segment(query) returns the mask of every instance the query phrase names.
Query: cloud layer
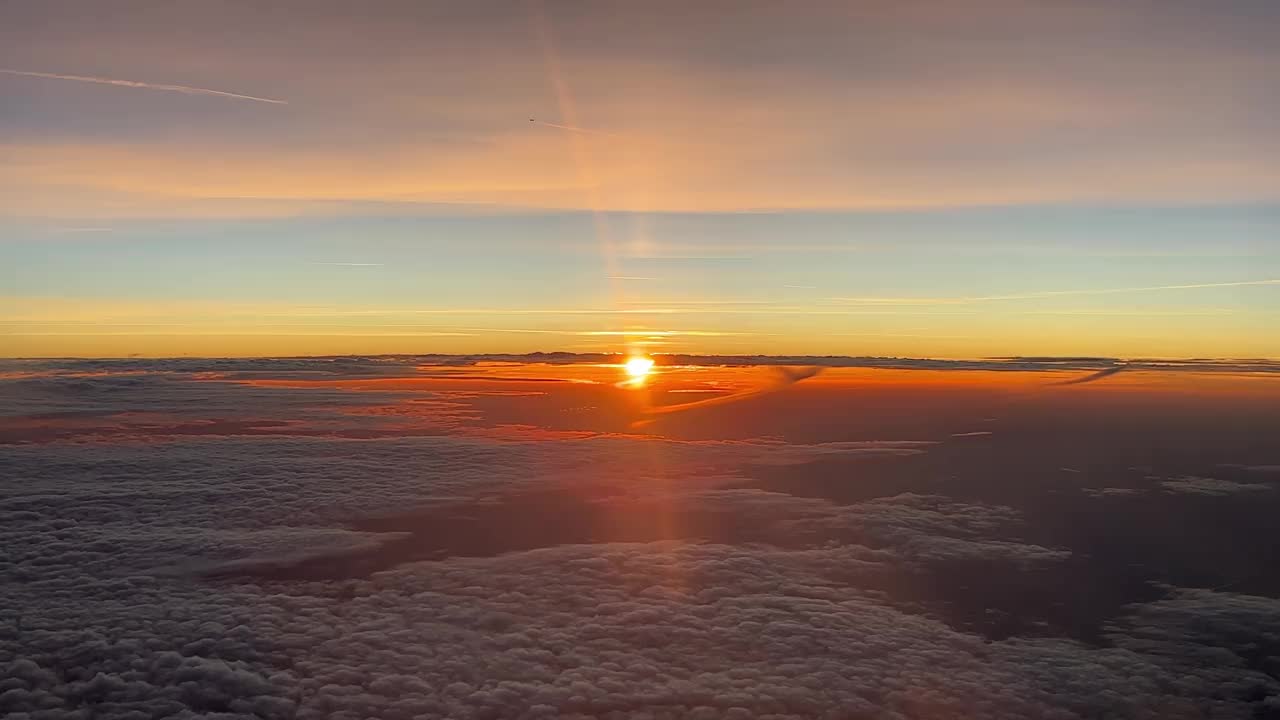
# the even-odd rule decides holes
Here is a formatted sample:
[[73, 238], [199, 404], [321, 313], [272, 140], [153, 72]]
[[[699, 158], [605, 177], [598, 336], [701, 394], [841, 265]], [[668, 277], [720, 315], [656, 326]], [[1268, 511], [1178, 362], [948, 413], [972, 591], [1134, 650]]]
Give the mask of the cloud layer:
[[[939, 492], [893, 492], [848, 502], [748, 487], [750, 468], [798, 469], [835, 462], [857, 484], [872, 460], [891, 467], [973, 442], [843, 441], [800, 443], [767, 438], [692, 440], [559, 431], [471, 434], [458, 422], [431, 436], [388, 435], [359, 440], [289, 434], [264, 438], [217, 430], [198, 437], [57, 439], [8, 446], [0, 458], [0, 547], [0, 712], [17, 720], [157, 717], [198, 718], [789, 718], [842, 717], [1245, 718], [1273, 712], [1280, 693], [1280, 601], [1227, 590], [1164, 588], [1107, 620], [1100, 644], [1035, 631], [1004, 637], [961, 626], [938, 604], [961, 598], [957, 579], [1036, 577], [1091, 559], [1034, 538], [1019, 507], [950, 495], [964, 487], [939, 485]], [[197, 402], [215, 415], [291, 418], [328, 411], [360, 425], [343, 410], [402, 400], [413, 392], [294, 387], [322, 363], [289, 361], [221, 362], [222, 377], [288, 378], [284, 386], [193, 379], [183, 360], [117, 375], [27, 365], [22, 378], [5, 380], [10, 418], [129, 409], [160, 415]], [[457, 543], [341, 575], [291, 576], [287, 570], [309, 562], [332, 567], [351, 557], [381, 557], [398, 542], [429, 542], [430, 519], [500, 538], [515, 536], [520, 523], [544, 531], [527, 545], [478, 554]], [[600, 523], [594, 536], [555, 535], [568, 517], [519, 499], [540, 493]], [[384, 363], [337, 361], [327, 375], [370, 383], [403, 371]], [[1179, 503], [1224, 485], [1189, 477], [1156, 479]], [[475, 394], [449, 402], [521, 402], [527, 395]], [[688, 518], [719, 518], [686, 532]], [[648, 535], [621, 531], [652, 520]]]

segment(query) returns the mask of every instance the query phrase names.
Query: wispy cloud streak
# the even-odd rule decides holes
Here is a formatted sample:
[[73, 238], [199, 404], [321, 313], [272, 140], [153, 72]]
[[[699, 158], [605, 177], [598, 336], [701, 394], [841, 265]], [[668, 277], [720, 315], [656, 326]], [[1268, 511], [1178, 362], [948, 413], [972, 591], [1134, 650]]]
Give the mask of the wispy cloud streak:
[[286, 100], [275, 99], [183, 85], [152, 83], [138, 81], [90, 76], [74, 75], [0, 68], [0, 74], [48, 79], [64, 80], [88, 83], [174, 92], [192, 95], [205, 95], [273, 104], [288, 104]]
[[1067, 296], [1102, 295], [1173, 290], [1280, 285], [1280, 278], [1245, 281], [1117, 288], [1048, 291], [1014, 294], [964, 297], [845, 297], [831, 298], [836, 301], [855, 304], [914, 305], [962, 304], [998, 301], [1040, 299]]

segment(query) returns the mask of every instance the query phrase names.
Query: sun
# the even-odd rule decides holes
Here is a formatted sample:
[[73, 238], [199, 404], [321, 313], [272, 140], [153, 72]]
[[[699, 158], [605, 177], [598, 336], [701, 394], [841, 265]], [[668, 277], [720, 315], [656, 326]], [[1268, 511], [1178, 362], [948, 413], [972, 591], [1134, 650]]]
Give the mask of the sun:
[[637, 356], [627, 359], [624, 365], [625, 372], [632, 378], [639, 379], [646, 377], [651, 371], [654, 365], [654, 360], [646, 357]]

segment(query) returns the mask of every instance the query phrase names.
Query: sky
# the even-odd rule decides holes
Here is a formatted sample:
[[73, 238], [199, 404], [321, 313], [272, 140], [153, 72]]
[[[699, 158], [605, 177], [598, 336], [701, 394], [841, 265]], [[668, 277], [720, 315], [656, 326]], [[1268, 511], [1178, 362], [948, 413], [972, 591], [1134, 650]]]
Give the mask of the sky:
[[1280, 9], [1272, 2], [812, 2], [790, 3], [370, 2], [49, 2], [0, 5], [0, 356], [267, 355], [451, 352], [603, 351], [971, 357], [1020, 354], [1134, 357], [1280, 357], [1280, 142], [1277, 138]]

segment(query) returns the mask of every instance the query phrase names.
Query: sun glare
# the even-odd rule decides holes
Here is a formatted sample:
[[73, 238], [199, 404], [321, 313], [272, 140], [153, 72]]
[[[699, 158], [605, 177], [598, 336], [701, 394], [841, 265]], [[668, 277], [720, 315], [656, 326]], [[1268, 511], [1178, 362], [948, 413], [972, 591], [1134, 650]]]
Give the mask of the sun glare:
[[651, 371], [654, 365], [654, 360], [650, 358], [637, 356], [628, 359], [625, 363], [624, 368], [628, 376], [638, 379], [646, 377]]

